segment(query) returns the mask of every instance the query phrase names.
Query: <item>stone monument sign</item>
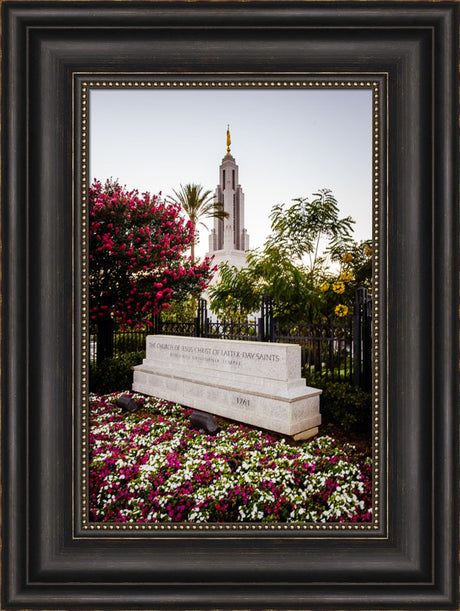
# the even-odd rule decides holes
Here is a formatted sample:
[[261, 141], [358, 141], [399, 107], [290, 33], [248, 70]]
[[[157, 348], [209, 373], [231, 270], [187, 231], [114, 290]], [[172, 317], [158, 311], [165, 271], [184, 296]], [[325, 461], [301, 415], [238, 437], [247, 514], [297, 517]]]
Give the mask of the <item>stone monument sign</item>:
[[300, 346], [292, 344], [269, 343], [162, 335], [147, 336], [146, 356], [142, 364], [134, 367], [133, 390], [227, 418], [291, 436], [297, 439], [305, 439], [317, 433], [321, 418], [319, 407], [321, 390], [306, 386], [305, 380], [300, 377], [301, 357]]

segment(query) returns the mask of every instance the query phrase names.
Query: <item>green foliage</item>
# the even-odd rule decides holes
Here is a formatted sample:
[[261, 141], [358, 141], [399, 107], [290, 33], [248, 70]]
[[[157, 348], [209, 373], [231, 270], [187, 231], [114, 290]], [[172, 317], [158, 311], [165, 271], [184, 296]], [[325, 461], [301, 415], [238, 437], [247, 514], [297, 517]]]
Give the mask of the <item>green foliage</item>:
[[344, 320], [352, 315], [356, 289], [363, 287], [370, 291], [372, 290], [372, 240], [353, 242], [334, 251], [333, 260], [340, 263], [339, 271], [333, 272], [328, 270], [323, 273], [318, 287], [320, 292], [320, 307], [323, 317], [329, 320], [336, 318]]
[[219, 283], [215, 286], [210, 285], [208, 292], [210, 299], [211, 310], [217, 314], [221, 319], [237, 321], [245, 318], [250, 314], [259, 308], [262, 289], [258, 282], [258, 275], [252, 263], [254, 259], [253, 254], [250, 254], [248, 258], [248, 267], [240, 269], [225, 262], [219, 266], [220, 276]]
[[329, 189], [321, 189], [318, 193], [314, 193], [314, 198], [311, 202], [306, 198], [295, 198], [292, 205], [278, 204], [273, 207], [270, 217], [272, 234], [267, 242], [267, 247], [276, 246], [284, 250], [292, 258], [302, 260], [307, 254], [310, 263], [309, 267], [312, 279], [321, 263], [319, 254], [320, 241], [327, 237], [329, 250], [334, 251], [351, 241], [352, 225], [356, 222], [350, 217], [339, 218], [339, 209], [335, 198]]
[[[257, 310], [263, 294], [269, 294], [273, 298], [275, 320], [281, 322], [313, 321], [342, 321], [351, 315], [355, 289], [359, 286], [371, 287], [372, 272], [371, 241], [357, 243], [352, 240], [352, 226], [354, 222], [350, 217], [340, 218], [337, 202], [330, 190], [324, 189], [314, 194], [312, 201], [302, 198], [295, 199], [291, 205], [280, 204], [273, 207], [270, 217], [272, 233], [267, 240], [262, 250], [256, 249], [249, 252], [246, 267], [239, 270], [224, 264], [220, 269], [220, 282], [209, 289], [212, 310], [220, 316], [237, 320]], [[329, 255], [333, 261], [340, 261], [340, 268], [338, 272], [326, 269], [326, 259], [319, 254]], [[326, 238], [328, 247], [320, 254], [320, 244]]]
[[312, 320], [319, 315], [321, 302], [319, 293], [309, 271], [301, 264], [293, 262], [290, 256], [282, 249], [272, 245], [266, 247], [261, 251], [257, 249], [249, 252], [246, 267], [241, 269], [224, 264], [220, 268], [220, 279], [218, 284], [208, 289], [211, 302], [211, 309], [220, 316], [237, 320], [259, 309], [262, 294], [269, 294], [273, 299], [275, 319], [282, 322], [305, 320]]
[[358, 242], [353, 241], [348, 244], [344, 244], [330, 252], [331, 260], [341, 263], [341, 272], [351, 272], [352, 278], [350, 285], [353, 291], [357, 288], [362, 286], [370, 290], [372, 286], [372, 239]]
[[189, 296], [180, 301], [171, 302], [171, 307], [168, 309], [163, 311], [161, 318], [163, 322], [193, 322], [197, 314], [197, 309], [198, 299], [194, 296]]
[[133, 373], [132, 368], [136, 365], [140, 364], [145, 356], [145, 351], [139, 351], [124, 354], [116, 357], [104, 359], [101, 363], [97, 364], [92, 362], [90, 364], [90, 385], [89, 383], [90, 392], [101, 394], [106, 394], [116, 392], [123, 389], [127, 389], [131, 388], [133, 379]]
[[307, 385], [323, 389], [320, 400], [320, 409], [324, 423], [330, 422], [342, 427], [345, 431], [370, 432], [372, 419], [372, 394], [366, 392], [359, 387], [343, 381], [333, 381], [324, 377], [307, 372], [306, 378]]

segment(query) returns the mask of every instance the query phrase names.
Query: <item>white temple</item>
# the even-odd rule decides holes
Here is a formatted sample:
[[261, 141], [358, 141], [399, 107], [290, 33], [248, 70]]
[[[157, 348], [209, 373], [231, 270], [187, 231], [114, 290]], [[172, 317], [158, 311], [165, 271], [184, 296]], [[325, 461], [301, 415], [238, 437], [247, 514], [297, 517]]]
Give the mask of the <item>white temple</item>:
[[244, 195], [238, 180], [238, 166], [230, 152], [231, 141], [229, 127], [227, 133], [227, 153], [223, 159], [219, 169], [219, 183], [214, 194], [214, 201], [223, 203], [223, 210], [228, 213], [228, 217], [223, 219], [214, 218], [214, 226], [209, 237], [209, 252], [205, 255], [210, 257], [214, 255], [213, 266], [225, 262], [240, 268], [246, 264], [246, 252], [249, 248], [249, 237], [244, 226]]

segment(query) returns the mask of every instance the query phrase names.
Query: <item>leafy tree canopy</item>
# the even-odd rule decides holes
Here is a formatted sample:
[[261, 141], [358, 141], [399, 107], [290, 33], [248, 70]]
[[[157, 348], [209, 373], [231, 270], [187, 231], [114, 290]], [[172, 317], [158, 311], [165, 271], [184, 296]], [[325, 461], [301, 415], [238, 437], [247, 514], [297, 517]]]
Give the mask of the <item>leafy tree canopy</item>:
[[287, 253], [281, 248], [266, 245], [263, 250], [256, 249], [249, 252], [246, 267], [241, 269], [225, 264], [220, 267], [220, 279], [218, 284], [207, 289], [211, 300], [211, 309], [221, 315], [225, 313], [227, 318], [240, 318], [258, 310], [263, 293], [272, 296], [274, 307], [274, 316], [278, 319], [291, 319], [298, 320], [312, 315], [313, 299], [315, 293], [308, 270], [300, 264], [295, 264]]
[[[226, 264], [220, 267], [220, 279], [218, 284], [209, 289], [212, 310], [221, 315], [225, 313], [228, 318], [245, 316], [257, 310], [263, 293], [273, 296], [274, 316], [281, 321], [312, 321], [339, 319], [351, 315], [355, 289], [360, 285], [371, 289], [372, 275], [372, 245], [371, 240], [357, 244], [352, 237], [354, 220], [350, 217], [340, 218], [338, 205], [330, 190], [324, 189], [313, 195], [312, 201], [298, 197], [290, 207], [283, 204], [274, 206], [270, 215], [272, 232], [263, 248], [250, 251], [245, 268], [239, 270]], [[328, 269], [326, 255], [336, 264], [336, 269]], [[320, 247], [325, 244], [325, 251], [320, 253]]]
[[329, 189], [322, 189], [313, 195], [311, 202], [306, 198], [297, 198], [288, 206], [284, 204], [278, 204], [273, 207], [270, 215], [271, 223], [271, 235], [266, 242], [268, 247], [276, 245], [294, 259], [303, 260], [306, 255], [309, 261], [309, 269], [313, 277], [321, 264], [320, 249], [321, 239], [327, 239], [328, 243], [327, 251], [332, 255], [339, 249], [343, 248], [352, 241], [353, 226], [355, 222], [350, 216], [339, 219], [339, 210], [337, 201]]
[[184, 254], [194, 240], [194, 227], [191, 221], [185, 222], [180, 213], [179, 205], [167, 203], [159, 198], [148, 193], [139, 194], [137, 190], [128, 191], [114, 180], [108, 180], [104, 186], [96, 179], [89, 190], [89, 252], [90, 268], [89, 272], [90, 314], [92, 320], [111, 319], [125, 325], [151, 325], [151, 316], [170, 306], [171, 301], [184, 299], [191, 294], [199, 296], [206, 287], [212, 275], [209, 258], [196, 266]]

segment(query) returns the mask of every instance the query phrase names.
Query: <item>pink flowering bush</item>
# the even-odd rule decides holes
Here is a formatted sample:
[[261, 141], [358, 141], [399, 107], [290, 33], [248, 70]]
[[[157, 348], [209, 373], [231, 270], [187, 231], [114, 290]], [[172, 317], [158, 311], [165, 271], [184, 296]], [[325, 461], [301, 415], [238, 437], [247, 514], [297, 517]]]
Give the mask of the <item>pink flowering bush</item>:
[[186, 222], [180, 214], [180, 206], [166, 202], [158, 196], [152, 196], [148, 193], [139, 194], [137, 190], [128, 191], [115, 182], [107, 181], [105, 186], [95, 179], [89, 191], [89, 259], [90, 319], [95, 322], [108, 317], [118, 323], [129, 326], [151, 326], [151, 316], [168, 307], [172, 299], [181, 299], [191, 294], [200, 295], [207, 286], [212, 276], [209, 258], [195, 265], [185, 253], [194, 240], [194, 226], [190, 221]]
[[90, 517], [91, 521], [128, 522], [366, 522], [372, 521], [371, 459], [357, 452], [353, 445], [338, 447], [330, 437], [318, 437], [295, 447], [269, 434], [238, 424], [225, 423], [214, 437], [191, 428], [189, 422], [191, 410], [165, 401], [130, 393], [142, 408], [136, 413], [122, 413], [115, 403], [120, 393], [104, 396], [90, 395]]

